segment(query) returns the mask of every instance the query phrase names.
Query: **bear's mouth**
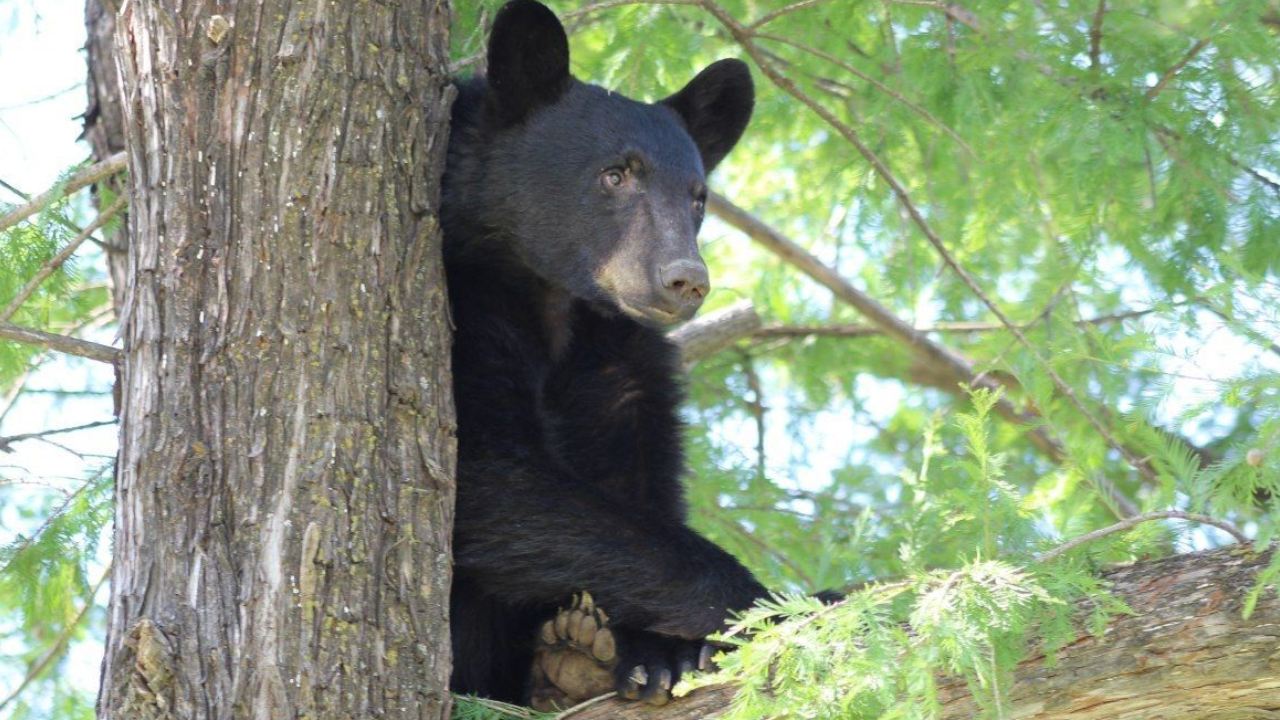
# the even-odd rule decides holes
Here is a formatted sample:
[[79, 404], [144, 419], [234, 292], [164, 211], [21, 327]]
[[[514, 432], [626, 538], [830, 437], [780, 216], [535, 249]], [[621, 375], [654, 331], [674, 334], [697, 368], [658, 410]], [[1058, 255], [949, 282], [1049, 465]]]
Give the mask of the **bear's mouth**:
[[635, 319], [652, 324], [665, 326], [674, 324], [689, 319], [697, 308], [690, 308], [687, 313], [676, 313], [651, 305], [638, 306], [628, 303], [625, 299], [615, 296], [614, 300], [623, 313]]

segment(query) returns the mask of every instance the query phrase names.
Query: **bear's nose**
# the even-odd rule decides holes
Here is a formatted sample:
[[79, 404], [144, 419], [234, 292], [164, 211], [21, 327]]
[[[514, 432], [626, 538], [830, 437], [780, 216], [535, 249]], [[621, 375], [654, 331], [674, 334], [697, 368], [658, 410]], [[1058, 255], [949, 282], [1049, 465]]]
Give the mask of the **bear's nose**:
[[659, 269], [659, 276], [665, 300], [682, 309], [690, 306], [695, 309], [699, 306], [709, 291], [709, 278], [706, 266], [701, 262], [681, 259], [670, 263]]

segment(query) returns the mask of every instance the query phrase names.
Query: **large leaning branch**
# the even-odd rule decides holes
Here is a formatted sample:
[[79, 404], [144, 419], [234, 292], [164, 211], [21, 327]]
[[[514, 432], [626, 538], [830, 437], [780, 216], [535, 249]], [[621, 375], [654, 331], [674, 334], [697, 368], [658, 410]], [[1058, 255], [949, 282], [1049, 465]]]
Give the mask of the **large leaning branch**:
[[[1270, 556], [1251, 554], [1237, 547], [1183, 555], [1112, 570], [1105, 574], [1115, 593], [1128, 604], [1135, 614], [1116, 617], [1099, 637], [1081, 633], [1077, 640], [1060, 650], [1052, 667], [1038, 654], [1020, 663], [1006, 705], [1008, 716], [1025, 720], [1197, 720], [1205, 718], [1272, 718], [1280, 702], [1280, 597], [1272, 590], [1265, 591], [1248, 619], [1242, 616], [1243, 600]], [[612, 699], [572, 713], [566, 720], [690, 720], [717, 717], [733, 698], [733, 688], [721, 686], [701, 689], [660, 709]], [[942, 681], [939, 691], [943, 720], [970, 719], [981, 715], [962, 680]], [[1080, 607], [1081, 627], [1090, 608]]]
[[[997, 389], [1000, 385], [988, 375], [978, 373], [969, 360], [933, 340], [858, 288], [795, 242], [722, 196], [713, 193], [709, 196], [708, 207], [711, 212], [822, 285], [859, 312], [886, 335], [899, 341], [930, 366], [952, 381], [952, 392], [959, 393], [962, 385], [974, 388]], [[1032, 444], [1054, 460], [1059, 461], [1066, 456], [1065, 447], [1046, 429], [1042, 417], [1032, 412], [1019, 410], [1006, 398], [1002, 397], [994, 407], [1001, 417], [1027, 427], [1027, 433]], [[1113, 504], [1118, 516], [1127, 517], [1138, 514], [1138, 507], [1105, 478], [1098, 477], [1093, 480]]]

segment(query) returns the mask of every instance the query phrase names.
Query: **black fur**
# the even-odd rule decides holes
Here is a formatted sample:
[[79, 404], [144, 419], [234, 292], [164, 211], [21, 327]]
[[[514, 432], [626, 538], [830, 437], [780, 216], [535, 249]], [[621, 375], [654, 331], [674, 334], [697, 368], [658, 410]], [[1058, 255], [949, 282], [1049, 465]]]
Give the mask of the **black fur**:
[[576, 591], [589, 590], [623, 635], [654, 634], [694, 640], [721, 628], [728, 611], [747, 607], [766, 591], [735, 559], [688, 528], [680, 480], [682, 469], [678, 354], [656, 325], [690, 316], [705, 293], [671, 281], [672, 268], [703, 268], [696, 244], [707, 171], [726, 154], [746, 126], [752, 103], [751, 79], [742, 63], [721, 60], [667, 101], [645, 105], [568, 76], [568, 48], [558, 21], [536, 1], [515, 0], [498, 13], [490, 40], [489, 76], [459, 83], [444, 183], [445, 263], [456, 333], [453, 355], [459, 451], [452, 623], [454, 658], [453, 690], [522, 702], [536, 628]]

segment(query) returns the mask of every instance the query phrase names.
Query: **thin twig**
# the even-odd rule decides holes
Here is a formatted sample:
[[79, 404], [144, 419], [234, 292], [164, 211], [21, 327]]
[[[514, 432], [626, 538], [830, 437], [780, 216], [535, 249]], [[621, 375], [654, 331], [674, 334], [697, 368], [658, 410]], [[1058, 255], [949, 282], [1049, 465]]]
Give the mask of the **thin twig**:
[[48, 348], [63, 353], [112, 364], [118, 363], [123, 355], [119, 349], [103, 344], [20, 326], [5, 322], [0, 322], [0, 338], [7, 339]]
[[0, 567], [0, 576], [7, 572], [14, 561], [44, 533], [54, 521], [66, 511], [76, 499], [100, 480], [108, 469], [112, 467], [113, 463], [107, 463], [90, 477], [82, 482], [76, 490], [66, 495], [62, 503], [49, 514], [35, 531], [24, 538], [20, 545], [12, 550], [8, 560], [3, 567]]
[[956, 4], [934, 0], [894, 0], [895, 4], [926, 7], [942, 11], [946, 17], [962, 24], [977, 32], [983, 32], [975, 16], [968, 10]]
[[39, 97], [4, 106], [0, 106], [0, 111], [7, 111], [39, 104], [53, 100], [74, 91], [82, 89], [85, 85], [84, 81], [79, 81], [70, 86], [52, 93]]
[[755, 368], [752, 355], [744, 350], [740, 352], [744, 374], [746, 378], [748, 387], [752, 394], [751, 398], [742, 400], [747, 409], [754, 419], [756, 427], [756, 474], [759, 481], [765, 481], [767, 476], [766, 469], [767, 464], [766, 443], [766, 415], [767, 409], [764, 403], [764, 395], [759, 375]]
[[1106, 0], [1099, 0], [1089, 31], [1090, 47], [1090, 69], [1097, 70], [1100, 65], [1103, 21], [1106, 10]]
[[613, 698], [617, 696], [617, 692], [610, 692], [584, 701], [556, 715], [552, 720], [566, 720], [572, 716], [590, 707], [602, 702]]
[[1157, 83], [1146, 92], [1146, 100], [1154, 100], [1181, 70], [1195, 58], [1210, 42], [1210, 38], [1206, 37], [1196, 42], [1183, 57], [1160, 77]]
[[[13, 411], [34, 373], [49, 355], [48, 349], [31, 357], [27, 366], [14, 381], [9, 389], [0, 400], [0, 424]], [[103, 321], [112, 318], [113, 310], [108, 306], [69, 327], [65, 334], [72, 335], [91, 327], [95, 327]]]
[[699, 5], [701, 0], [601, 0], [561, 14], [561, 19], [566, 21], [580, 17], [593, 12], [631, 5]]
[[46, 350], [32, 356], [29, 362], [0, 400], [0, 422], [1, 424], [16, 405], [19, 398], [25, 389], [34, 372], [44, 361], [48, 354]]
[[102, 227], [127, 205], [127, 197], [122, 195], [106, 209], [101, 212], [89, 226], [85, 228], [59, 252], [47, 261], [0, 312], [0, 323], [9, 320], [42, 283], [67, 261], [70, 257], [93, 232]]
[[1245, 164], [1231, 156], [1227, 156], [1228, 161], [1235, 167], [1245, 172], [1278, 195], [1280, 195], [1280, 183], [1263, 173], [1257, 169]]
[[813, 589], [815, 584], [811, 576], [802, 569], [785, 553], [771, 546], [756, 535], [740, 525], [735, 520], [718, 515], [714, 515], [715, 519], [727, 529], [747, 543], [757, 549], [765, 556], [771, 558], [789, 570], [796, 579], [800, 581], [805, 588]]
[[924, 108], [893, 89], [837, 57], [824, 51], [782, 36], [760, 33], [756, 33], [754, 37], [786, 45], [824, 60], [866, 82], [912, 111], [953, 139], [968, 155], [973, 156], [975, 152], [958, 133]]
[[84, 169], [68, 178], [63, 184], [40, 195], [0, 217], [0, 231], [5, 230], [39, 211], [54, 201], [126, 169], [127, 165], [126, 153], [120, 152]]
[[84, 605], [78, 613], [59, 635], [50, 649], [29, 671], [19, 684], [4, 700], [0, 701], [0, 711], [11, 703], [56, 660], [60, 657], [72, 636], [94, 605], [94, 599], [99, 591], [111, 574], [112, 565], [108, 564], [100, 577], [92, 587]]
[[864, 142], [856, 131], [798, 87], [792, 79], [780, 73], [768, 59], [763, 56], [750, 33], [713, 0], [702, 0], [703, 5], [734, 37], [773, 83], [808, 107], [853, 146], [890, 188], [900, 206], [949, 268], [1015, 337], [1047, 375], [1057, 391], [1065, 397], [1099, 435], [1148, 481], [1154, 480], [1154, 471], [1142, 457], [1124, 444], [1084, 405], [1078, 394], [1041, 355], [1039, 351], [955, 258], [915, 203], [904, 186], [881, 158]]
[[748, 24], [748, 27], [754, 31], [783, 16], [799, 10], [817, 5], [829, 0], [799, 0], [790, 4], [769, 12]]
[[[974, 388], [999, 389], [999, 383], [988, 376], [979, 376], [970, 361], [920, 332], [876, 300], [854, 286], [836, 271], [823, 263], [802, 247], [750, 213], [714, 192], [708, 197], [708, 210], [718, 217], [828, 289], [859, 312], [888, 336], [900, 342], [942, 376], [951, 380], [948, 390], [954, 394], [959, 393], [961, 384]], [[1020, 411], [1004, 396], [995, 405], [996, 412], [1007, 420], [1026, 427], [1031, 444], [1055, 462], [1062, 462], [1067, 456], [1062, 443], [1051, 435], [1041, 415], [1028, 411]], [[1093, 481], [1120, 517], [1137, 515], [1138, 506], [1105, 477], [1095, 476]]]
[[21, 441], [44, 438], [48, 436], [67, 433], [115, 424], [115, 418], [68, 427], [51, 429], [37, 432], [14, 435], [0, 438], [0, 452], [11, 452], [11, 445]]
[[525, 720], [533, 720], [544, 717], [546, 715], [527, 707], [476, 696], [453, 693], [455, 703], [462, 701], [479, 705], [504, 715]]
[[1218, 318], [1228, 327], [1256, 342], [1263, 345], [1272, 353], [1280, 356], [1280, 344], [1264, 336], [1260, 333], [1255, 332], [1239, 321], [1229, 316], [1224, 312], [1216, 307], [1208, 300], [1204, 299], [1198, 305]]
[[[884, 330], [877, 326], [857, 324], [799, 325], [769, 324], [761, 327], [752, 334], [758, 338], [824, 336], [831, 337], [858, 338], [885, 334]], [[1008, 328], [1001, 323], [983, 322], [941, 322], [933, 325], [914, 328], [918, 333], [962, 334], [1004, 331]], [[1158, 311], [1157, 307], [1141, 310], [1137, 310], [1081, 319], [1072, 322], [1077, 326], [1100, 325], [1144, 316]], [[1025, 330], [1030, 325], [1023, 325]]]
[[1213, 526], [1229, 534], [1240, 544], [1248, 544], [1250, 540], [1243, 532], [1232, 523], [1205, 515], [1176, 510], [1164, 510], [1145, 513], [1127, 518], [1112, 525], [1089, 532], [1072, 539], [1040, 555], [1038, 561], [1043, 563], [1051, 561], [1082, 545], [1116, 533], [1125, 531], [1145, 522], [1164, 519], [1178, 519]]

